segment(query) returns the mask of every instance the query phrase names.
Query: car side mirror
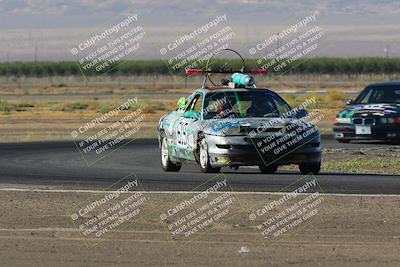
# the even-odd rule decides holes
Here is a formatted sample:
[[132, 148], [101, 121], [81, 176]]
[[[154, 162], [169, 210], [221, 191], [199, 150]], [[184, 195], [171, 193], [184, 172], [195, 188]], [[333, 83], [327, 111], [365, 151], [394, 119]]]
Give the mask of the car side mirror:
[[350, 99], [346, 101], [347, 106], [348, 105], [352, 105], [354, 103], [352, 99]]
[[296, 116], [298, 119], [304, 118], [305, 117], [309, 114], [307, 110], [303, 109], [301, 109], [297, 111]]
[[183, 117], [185, 118], [197, 120], [200, 118], [200, 113], [196, 111], [190, 110], [192, 111], [188, 111], [184, 112]]

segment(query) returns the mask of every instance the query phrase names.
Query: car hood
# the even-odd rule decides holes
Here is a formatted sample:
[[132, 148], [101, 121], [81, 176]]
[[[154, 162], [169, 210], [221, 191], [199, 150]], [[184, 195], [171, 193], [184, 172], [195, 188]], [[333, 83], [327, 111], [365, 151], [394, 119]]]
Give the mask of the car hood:
[[276, 132], [281, 130], [291, 124], [304, 125], [311, 126], [310, 124], [302, 122], [302, 121], [296, 118], [287, 118], [283, 119], [277, 118], [232, 118], [230, 119], [206, 120], [208, 126], [204, 128], [204, 133], [214, 135], [235, 135], [258, 134], [264, 134], [268, 132]]
[[373, 116], [392, 117], [396, 117], [400, 115], [400, 104], [357, 104], [359, 105], [354, 105], [343, 110], [339, 113], [337, 117], [340, 118], [348, 118], [366, 116]]

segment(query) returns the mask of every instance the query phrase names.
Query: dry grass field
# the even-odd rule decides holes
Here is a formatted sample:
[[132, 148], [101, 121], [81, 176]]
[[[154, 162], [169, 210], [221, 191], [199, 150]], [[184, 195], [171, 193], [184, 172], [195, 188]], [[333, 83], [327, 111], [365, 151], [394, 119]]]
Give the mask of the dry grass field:
[[[105, 76], [91, 77], [87, 80], [80, 76], [62, 77], [55, 76], [39, 78], [29, 77], [0, 77], [0, 142], [12, 142], [58, 140], [67, 140], [72, 139], [70, 133], [82, 124], [111, 110], [129, 98], [137, 97], [139, 102], [137, 107], [131, 109], [140, 107], [147, 116], [141, 126], [145, 137], [155, 137], [156, 133], [155, 129], [159, 118], [168, 111], [173, 110], [179, 97], [188, 95], [201, 84], [201, 77], [191, 77], [187, 78], [175, 76], [151, 76], [111, 77]], [[345, 101], [351, 98], [367, 84], [374, 81], [394, 79], [396, 75], [300, 75], [258, 77], [258, 87], [270, 88], [279, 93], [294, 107], [308, 98], [315, 97], [317, 103], [309, 108], [309, 110], [319, 109], [324, 115], [324, 120], [318, 125], [322, 133], [330, 134], [333, 120], [338, 111], [345, 106]]]
[[[155, 136], [155, 129], [158, 119], [164, 114], [174, 109], [179, 96], [165, 94], [141, 95], [140, 90], [126, 95], [120, 95], [108, 94], [100, 96], [74, 96], [71, 100], [66, 96], [51, 97], [47, 96], [33, 97], [15, 97], [4, 100], [0, 100], [0, 122], [1, 126], [0, 133], [2, 142], [15, 141], [33, 141], [56, 140], [65, 140], [70, 138], [70, 132], [78, 128], [81, 124], [110, 111], [128, 99], [137, 96], [139, 102], [137, 106], [130, 108], [133, 110], [139, 108], [146, 114], [146, 118], [142, 125], [151, 137]], [[324, 114], [325, 118], [319, 125], [323, 133], [329, 133], [332, 121], [335, 115], [348, 97], [345, 94], [338, 91], [331, 91], [325, 95], [314, 94], [294, 95], [283, 94], [283, 96], [292, 106], [296, 106], [305, 100], [306, 98], [315, 97], [317, 102], [311, 109], [318, 109]], [[121, 117], [115, 117], [107, 123], [111, 123]], [[124, 111], [120, 115], [126, 115], [130, 111]], [[182, 93], [182, 95], [187, 95], [187, 93]]]

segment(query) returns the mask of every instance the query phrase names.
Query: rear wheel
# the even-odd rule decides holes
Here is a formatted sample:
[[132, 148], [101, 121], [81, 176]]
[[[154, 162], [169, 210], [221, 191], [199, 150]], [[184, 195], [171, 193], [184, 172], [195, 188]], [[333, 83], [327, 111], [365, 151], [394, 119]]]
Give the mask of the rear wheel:
[[268, 165], [262, 164], [263, 165], [259, 165], [259, 169], [261, 173], [266, 174], [272, 174], [276, 172], [278, 168], [278, 166], [273, 164]]
[[208, 146], [204, 137], [200, 142], [199, 147], [199, 162], [200, 168], [203, 173], [215, 173], [219, 172], [221, 168], [219, 167], [212, 167], [210, 163], [210, 160], [208, 152]]
[[321, 166], [321, 162], [316, 162], [318, 163], [303, 163], [299, 165], [300, 172], [305, 175], [309, 174], [311, 173], [315, 175], [319, 174]]
[[161, 162], [162, 168], [164, 171], [171, 172], [176, 172], [180, 170], [182, 165], [180, 162], [176, 163], [175, 163], [170, 160], [168, 146], [168, 142], [166, 137], [165, 136], [162, 138], [161, 145]]

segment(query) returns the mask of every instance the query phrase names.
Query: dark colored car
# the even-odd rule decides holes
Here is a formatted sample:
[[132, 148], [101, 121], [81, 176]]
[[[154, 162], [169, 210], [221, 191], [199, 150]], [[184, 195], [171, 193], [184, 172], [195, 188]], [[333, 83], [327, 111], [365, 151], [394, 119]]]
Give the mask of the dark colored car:
[[335, 140], [346, 143], [352, 140], [380, 140], [400, 143], [400, 81], [392, 81], [388, 82], [371, 84], [364, 89], [354, 101], [352, 100], [347, 101], [348, 107], [339, 113], [336, 117], [333, 129]]

